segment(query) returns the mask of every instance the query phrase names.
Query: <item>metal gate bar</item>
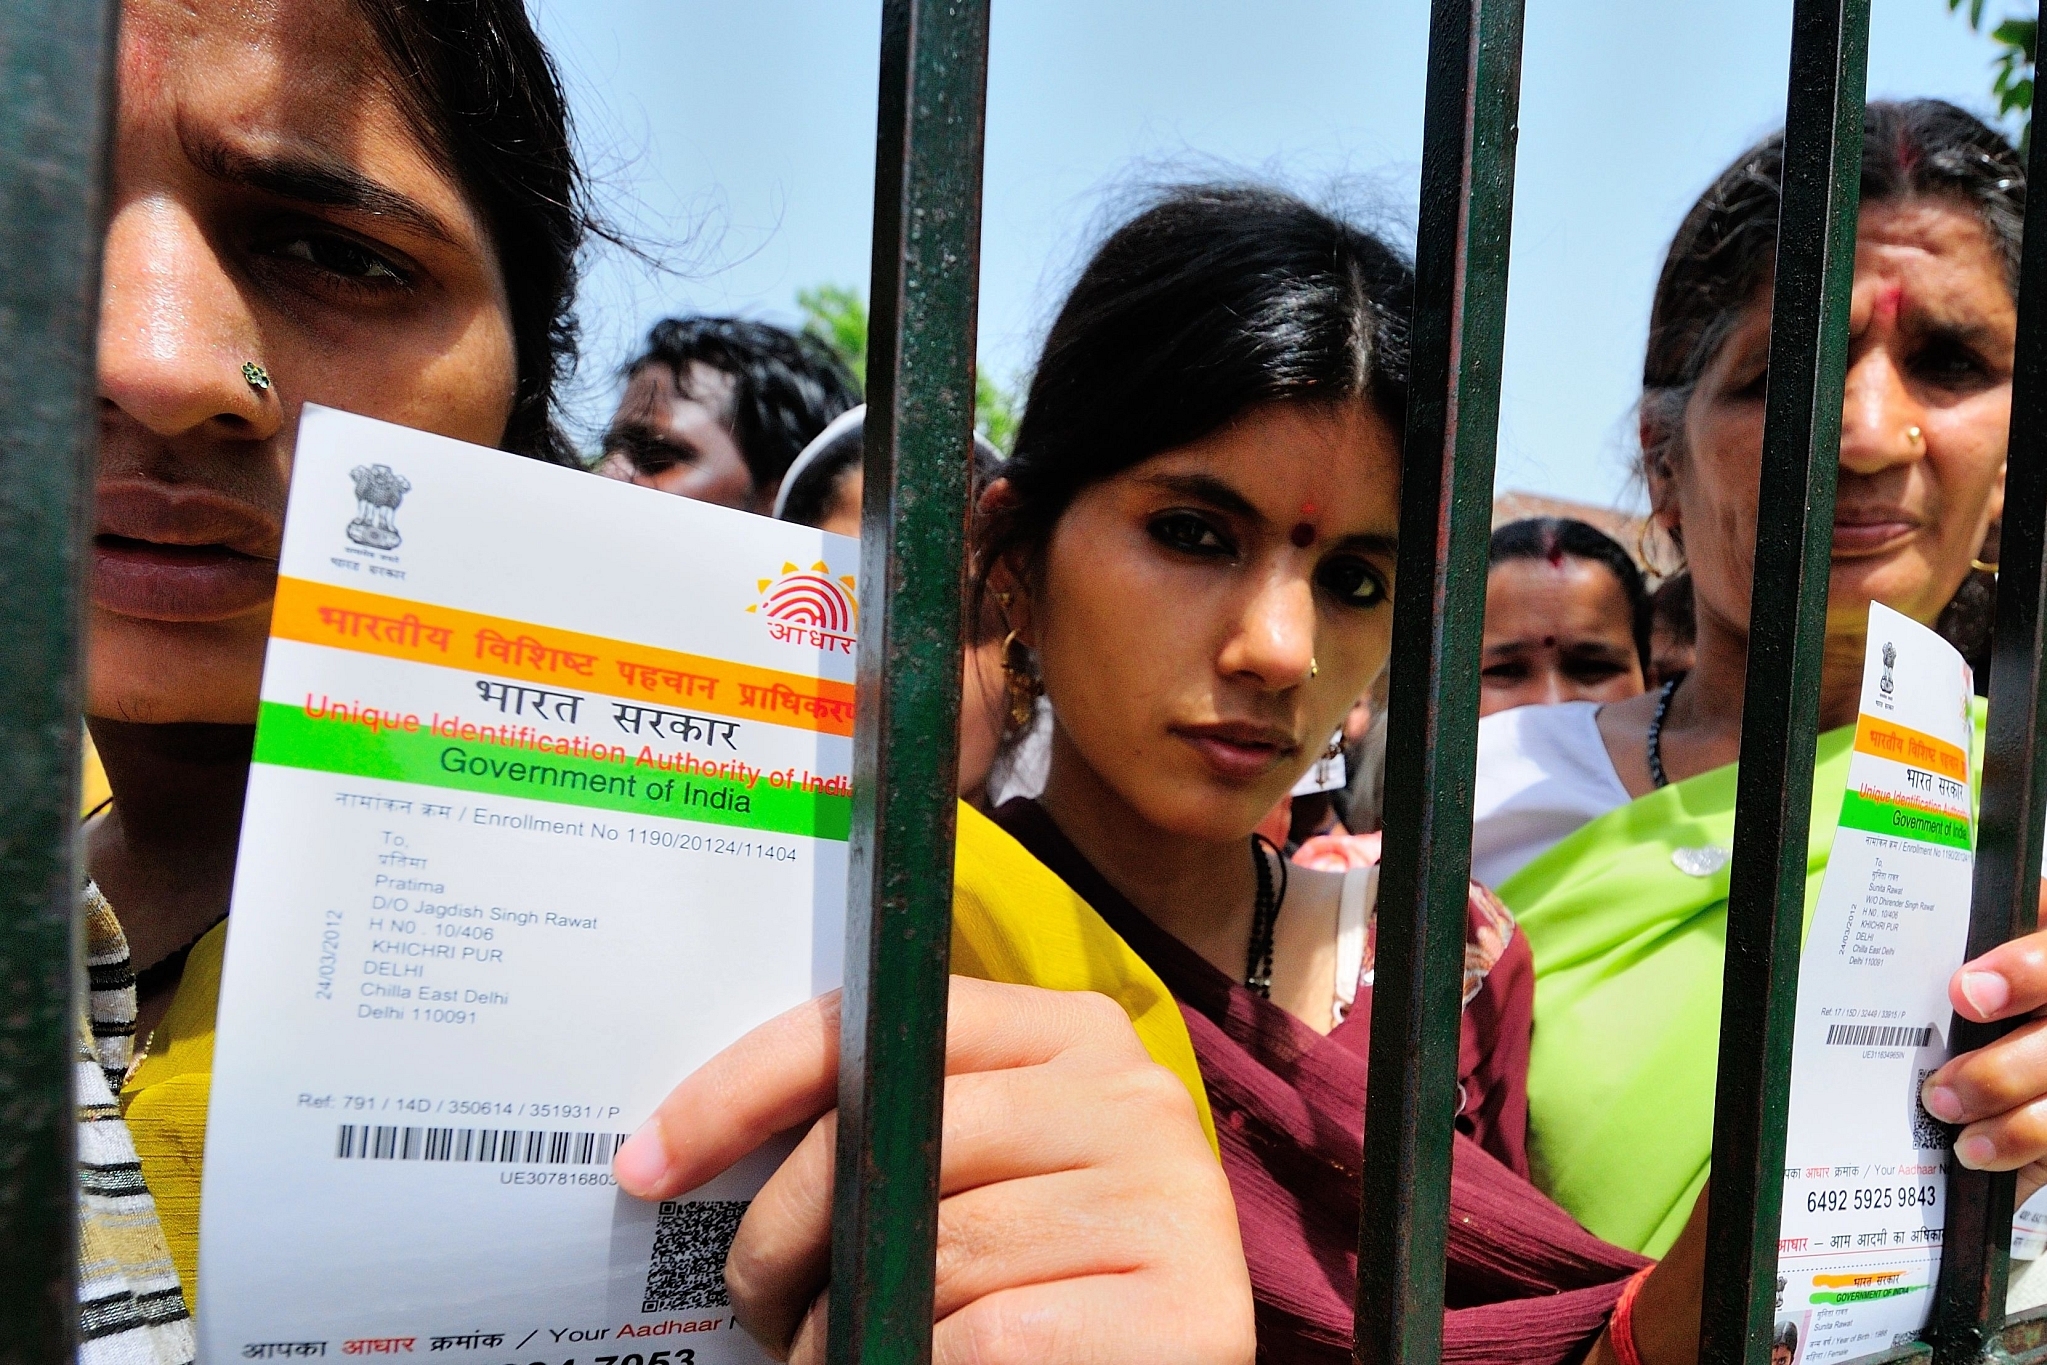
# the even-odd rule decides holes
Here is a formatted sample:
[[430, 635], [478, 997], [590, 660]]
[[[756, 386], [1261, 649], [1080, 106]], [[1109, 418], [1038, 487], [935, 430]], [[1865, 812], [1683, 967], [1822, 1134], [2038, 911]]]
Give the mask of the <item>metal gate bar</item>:
[[1700, 1352], [1701, 1365], [1767, 1365], [1775, 1308], [1775, 1280], [1798, 961], [1803, 925], [1813, 773], [1860, 181], [1869, 0], [1797, 0], [1794, 10], [1762, 462], [1726, 946]]
[[1480, 639], [1484, 614], [1507, 286], [1523, 22], [1523, 0], [1436, 0], [1432, 12], [1416, 266], [1417, 289], [1402, 486], [1389, 707], [1386, 821], [1372, 1007], [1354, 1349], [1359, 1363], [1426, 1365], [1440, 1356], [1478, 715]]
[[989, 0], [889, 0], [883, 7], [859, 610], [858, 691], [828, 1349], [832, 1362], [909, 1365], [930, 1360], [956, 800], [957, 731], [961, 674], [963, 557], [972, 427]]
[[68, 1361], [79, 1322], [74, 1278], [77, 1196], [72, 1078], [83, 995], [74, 842], [78, 811], [81, 696], [79, 633], [90, 475], [95, 443], [94, 360], [116, 5], [109, 0], [13, 0], [0, 8], [0, 396], [0, 594], [11, 620], [0, 640], [0, 940], [0, 1364]]
[[[2047, 197], [2035, 188], [2047, 183], [2047, 139], [2033, 139], [2029, 169], [1999, 573], [1991, 664], [1984, 775], [1968, 951], [1971, 958], [2036, 927], [2042, 853], [2042, 820], [2047, 811], [2047, 750], [2037, 736], [2047, 708], [2041, 679], [2043, 523], [2047, 523]], [[1941, 1365], [1975, 1360], [1988, 1348], [2017, 1352], [2040, 1345], [2038, 1321], [2001, 1338], [2015, 1177], [1964, 1171], [1950, 1160], [1940, 1281], [1931, 1335]], [[1956, 1017], [1950, 1041], [1956, 1051], [1981, 1047], [2007, 1031], [2010, 1025], [1978, 1025]]]
[[[886, 0], [883, 17], [858, 736], [829, 1354], [836, 1362], [929, 1360], [945, 1010], [968, 435], [971, 425], [988, 0]], [[1438, 1356], [1476, 703], [1476, 667], [1503, 329], [1522, 18], [1521, 0], [1436, 0], [1432, 21], [1412, 397], [1404, 474], [1393, 706], [1389, 767], [1389, 824], [1362, 1208], [1357, 1359], [1417, 1365]], [[94, 422], [92, 357], [116, 4], [18, 0], [0, 17], [0, 493], [0, 593], [17, 617], [0, 646], [0, 749], [10, 798], [0, 813], [0, 1285], [0, 1363], [69, 1361], [75, 1332], [71, 1061], [79, 984], [74, 922], [79, 600]], [[1753, 602], [1722, 1035], [1702, 1361], [1767, 1360], [1833, 484], [1838, 444], [1857, 192], [1868, 0], [1798, 0], [1795, 12], [1757, 566], [1757, 581], [1790, 586]], [[2047, 789], [2040, 602], [2047, 557], [2047, 238], [2026, 250], [1971, 952], [2032, 927]], [[1935, 1334], [1940, 1362], [2047, 1359], [2047, 1315], [2002, 1320], [2012, 1180], [1953, 1172]], [[1957, 1026], [1956, 1046], [1978, 1046], [2001, 1030]], [[1926, 1360], [1924, 1344], [1886, 1358]]]

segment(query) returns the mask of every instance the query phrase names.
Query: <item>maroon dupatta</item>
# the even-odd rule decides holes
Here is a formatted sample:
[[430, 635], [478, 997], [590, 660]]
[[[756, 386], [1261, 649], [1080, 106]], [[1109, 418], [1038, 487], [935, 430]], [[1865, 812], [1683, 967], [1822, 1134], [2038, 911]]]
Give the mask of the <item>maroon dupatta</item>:
[[[1150, 965], [1181, 1004], [1211, 1105], [1255, 1294], [1260, 1360], [1279, 1365], [1341, 1365], [1351, 1359], [1370, 994], [1362, 990], [1349, 1018], [1325, 1038], [1282, 1009], [1244, 989], [1145, 917], [1095, 871], [1034, 802], [1015, 799], [996, 812], [997, 822], [1086, 901]], [[1452, 1177], [1443, 1360], [1448, 1365], [1564, 1365], [1581, 1357], [1601, 1332], [1627, 1277], [1649, 1262], [1592, 1236], [1524, 1179], [1525, 1081], [1532, 975], [1525, 939], [1518, 933], [1466, 1011], [1459, 1061], [1465, 1112], [1460, 1115]]]

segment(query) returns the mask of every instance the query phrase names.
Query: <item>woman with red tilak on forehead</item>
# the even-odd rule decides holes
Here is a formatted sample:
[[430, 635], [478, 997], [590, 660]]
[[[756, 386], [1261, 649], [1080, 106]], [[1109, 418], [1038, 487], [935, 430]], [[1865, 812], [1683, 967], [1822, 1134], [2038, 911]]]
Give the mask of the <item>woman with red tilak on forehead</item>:
[[[952, 1083], [973, 1145], [942, 1150], [936, 1358], [1170, 1361], [1256, 1358], [1290, 1365], [1351, 1359], [1359, 1221], [1388, 1214], [1362, 1205], [1362, 1131], [1377, 886], [1372, 871], [1293, 868], [1253, 830], [1311, 763], [1389, 658], [1411, 273], [1381, 240], [1285, 194], [1257, 187], [1200, 185], [1171, 190], [1108, 237], [1052, 325], [1013, 453], [980, 501], [973, 535], [978, 585], [1015, 633], [1009, 684], [1025, 697], [1042, 686], [1053, 720], [1051, 767], [1041, 798], [1006, 802], [990, 820], [961, 810], [952, 956], [955, 972], [1102, 992], [1124, 1006], [1162, 1067], [1140, 1121], [1174, 1142], [1187, 1101], [1212, 1136], [1242, 1247], [1209, 1263], [1214, 1282], [1152, 1278], [1144, 1293], [1174, 1324], [1164, 1336], [1124, 1330], [1100, 1295], [1124, 1276], [1103, 1227], [1185, 1244], [1202, 1189], [1102, 1201], [1085, 1179], [1033, 1197], [1031, 1228], [1056, 1230], [1055, 1247], [1020, 1251], [988, 1200], [1020, 1153], [1010, 1129], [1019, 1111], [1059, 1111], [1059, 1150], [1086, 1151], [1132, 1111], [1076, 1109], [1044, 1070], [1010, 1089]], [[1657, 1266], [1590, 1236], [1527, 1182], [1520, 1140], [1532, 978], [1526, 941], [1475, 887], [1467, 954], [1442, 1359], [1453, 1363], [1629, 1360], [1629, 1343], [1695, 1335], [1702, 1259], [1687, 1249]], [[619, 1183], [646, 1198], [673, 1198], [832, 1101], [834, 1019], [802, 1010], [759, 1031], [684, 1083], [618, 1154]], [[780, 1355], [819, 1360], [828, 1282], [833, 1131], [820, 1124], [747, 1212], [726, 1271], [739, 1319]]]
[[[1644, 469], [1657, 522], [1683, 550], [1695, 595], [1697, 648], [1692, 671], [1632, 700], [1516, 708], [1482, 722], [1473, 870], [1498, 887], [1533, 945], [1540, 987], [1530, 1079], [1532, 1161], [1543, 1186], [1598, 1234], [1659, 1255], [1690, 1225], [1708, 1174], [1727, 891], [1768, 368], [1772, 267], [1782, 168], [1782, 137], [1774, 136], [1740, 157], [1697, 202], [1669, 250], [1652, 311], [1640, 417]], [[1868, 106], [1820, 705], [1823, 726], [1812, 803], [1813, 849], [1826, 850], [1839, 812], [1872, 601], [1932, 625], [1969, 578], [2001, 508], [2014, 344], [2018, 236], [2026, 189], [2020, 160], [2000, 135], [1954, 107], [1925, 101]], [[1920, 1098], [1935, 1117], [1960, 1126], [1954, 1157], [1968, 1167], [2021, 1171], [2021, 1198], [2047, 1173], [2047, 1074], [2034, 1023], [1933, 1073]], [[2047, 938], [2032, 936], [1964, 965], [1950, 988], [1956, 1010], [1977, 1020], [2029, 1016], [2047, 1002]], [[1825, 872], [1818, 852], [1808, 879], [1808, 907]]]

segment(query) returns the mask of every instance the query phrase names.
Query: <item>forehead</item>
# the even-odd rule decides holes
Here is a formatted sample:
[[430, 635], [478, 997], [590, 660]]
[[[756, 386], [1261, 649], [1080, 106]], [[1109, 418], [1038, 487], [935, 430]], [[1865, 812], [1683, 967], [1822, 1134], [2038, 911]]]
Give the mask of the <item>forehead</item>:
[[119, 78], [124, 113], [159, 112], [167, 105], [252, 131], [287, 127], [304, 134], [325, 126], [340, 137], [386, 116], [403, 120], [389, 90], [388, 70], [373, 32], [351, 0], [128, 0], [123, 9]]
[[1517, 623], [1532, 622], [1547, 634], [1604, 633], [1632, 634], [1632, 621], [1623, 588], [1612, 572], [1603, 565], [1567, 555], [1554, 564], [1543, 558], [1515, 558], [1493, 566], [1487, 575], [1487, 625], [1518, 629]]
[[1397, 523], [1400, 447], [1392, 428], [1365, 402], [1348, 402], [1329, 406], [1287, 402], [1254, 409], [1199, 440], [1143, 461], [1121, 477], [1145, 480], [1205, 475], [1224, 482], [1271, 520], [1289, 523], [1305, 519], [1326, 535], [1377, 533], [1391, 535]]
[[2000, 301], [2008, 312], [2012, 309], [2002, 254], [1980, 217], [1966, 204], [1943, 198], [1920, 198], [1893, 203], [1880, 203], [1865, 208], [1859, 217], [1856, 263], [1858, 285], [1871, 276], [1888, 277], [1920, 276], [1944, 291], [1961, 290], [1980, 304]]
[[[2015, 329], [2016, 312], [2001, 251], [1976, 212], [1966, 204], [1947, 197], [1923, 197], [1865, 206], [1858, 216], [1853, 326], [1860, 327], [1886, 286], [1895, 287], [1901, 309]], [[1759, 285], [1737, 331], [1746, 344], [1760, 344], [1768, 333], [1773, 283], [1767, 276]]]
[[452, 230], [482, 240], [483, 231], [463, 192], [405, 113], [382, 47], [354, 0], [125, 0], [118, 67], [121, 129], [117, 153], [123, 179], [158, 176], [148, 159], [179, 155], [297, 156], [351, 167], [426, 206]]
[[675, 368], [663, 361], [651, 360], [636, 367], [629, 375], [620, 407], [622, 413], [658, 423], [725, 422], [736, 381], [734, 377], [701, 361], [689, 361], [686, 374], [679, 377]]

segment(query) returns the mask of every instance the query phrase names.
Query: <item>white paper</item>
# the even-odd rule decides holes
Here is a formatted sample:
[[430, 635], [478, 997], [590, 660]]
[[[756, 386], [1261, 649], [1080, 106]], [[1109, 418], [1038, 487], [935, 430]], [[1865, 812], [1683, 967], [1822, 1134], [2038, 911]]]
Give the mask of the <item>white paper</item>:
[[1972, 853], [1970, 673], [1958, 654], [1934, 633], [1880, 604], [1872, 605], [1857, 735], [1837, 834], [1800, 963], [1779, 1263], [1779, 1329], [1789, 1322], [1798, 1335], [1797, 1361], [1843, 1361], [1889, 1349], [1921, 1331], [1930, 1311], [1942, 1235], [1949, 1136], [1918, 1104], [1922, 1081], [1949, 1058], [1947, 981], [1964, 960], [1971, 891]]
[[2015, 1212], [2010, 1251], [2013, 1260], [2037, 1260], [2047, 1249], [2047, 1188], [2042, 1188]]
[[216, 1047], [202, 1207], [199, 1321], [205, 1362], [311, 1356], [398, 1357], [466, 1365], [703, 1365], [764, 1359], [725, 1307], [721, 1262], [739, 1211], [771, 1167], [768, 1153], [684, 1200], [657, 1207], [623, 1196], [608, 1175], [610, 1154], [678, 1080], [752, 1026], [838, 983], [850, 799], [854, 541], [311, 407], [301, 425], [233, 902]]

